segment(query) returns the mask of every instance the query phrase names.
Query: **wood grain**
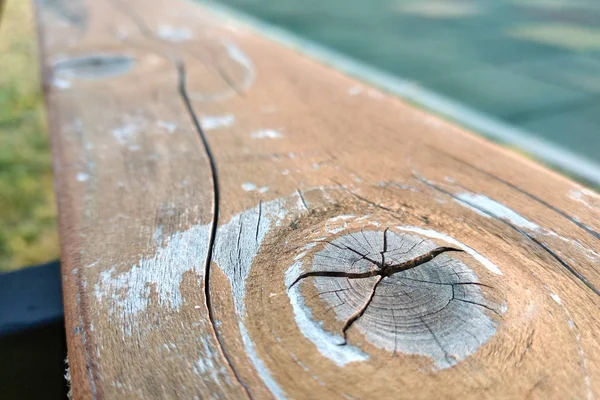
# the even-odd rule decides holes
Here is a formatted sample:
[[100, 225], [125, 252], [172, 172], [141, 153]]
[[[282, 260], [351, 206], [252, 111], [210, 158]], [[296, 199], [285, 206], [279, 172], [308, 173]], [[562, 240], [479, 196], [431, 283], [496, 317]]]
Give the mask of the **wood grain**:
[[[43, 61], [59, 197], [67, 334], [75, 398], [595, 398], [600, 394], [599, 265], [600, 196], [534, 163], [267, 40], [234, 21], [221, 18], [194, 3], [132, 0], [46, 0], [38, 2]], [[457, 248], [414, 267], [358, 279], [348, 274], [375, 271], [419, 259], [438, 247]], [[292, 285], [301, 275], [313, 271], [330, 271], [328, 276], [308, 276]], [[345, 325], [348, 343], [342, 346]]]

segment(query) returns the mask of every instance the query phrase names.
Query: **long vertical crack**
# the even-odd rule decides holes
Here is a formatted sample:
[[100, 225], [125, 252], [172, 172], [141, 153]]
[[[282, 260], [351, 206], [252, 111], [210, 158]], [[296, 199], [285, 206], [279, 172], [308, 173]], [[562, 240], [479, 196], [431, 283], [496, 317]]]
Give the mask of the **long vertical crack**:
[[[217, 228], [219, 224], [219, 184], [217, 170], [217, 165], [209, 143], [194, 109], [191, 99], [187, 90], [187, 76], [184, 62], [178, 56], [172, 55], [170, 57], [177, 69], [178, 79], [178, 91], [192, 120], [205, 151], [209, 161], [213, 186], [213, 207], [212, 211], [213, 217], [211, 224], [210, 235], [208, 241], [208, 249], [204, 263], [204, 277], [203, 281], [204, 289], [204, 295], [206, 302], [206, 309], [211, 326], [217, 340], [220, 352], [229, 369], [244, 392], [247, 398], [251, 399], [253, 398], [248, 387], [243, 381], [233, 365], [231, 358], [225, 349], [224, 341], [217, 328], [210, 295], [210, 267], [213, 256], [213, 251], [217, 234]], [[157, 37], [137, 11], [122, 1], [118, 0], [107, 0], [112, 6], [132, 21], [138, 28], [141, 34], [151, 40], [162, 42], [161, 38]]]
[[[211, 172], [211, 176], [213, 183], [213, 218], [210, 232], [207, 255], [204, 264], [204, 273], [203, 286], [206, 304], [207, 312], [211, 326], [217, 340], [220, 351], [230, 370], [248, 398], [253, 399], [247, 386], [243, 381], [234, 367], [230, 357], [226, 351], [223, 340], [216, 327], [216, 322], [214, 316], [210, 294], [210, 267], [213, 255], [214, 244], [218, 225], [219, 208], [219, 192], [218, 177], [215, 159], [205, 134], [201, 127], [199, 120], [193, 108], [190, 97], [187, 90], [187, 79], [185, 64], [178, 58], [173, 58], [178, 74], [178, 87], [179, 93], [191, 118], [202, 143], [210, 164]], [[160, 38], [156, 37], [136, 11], [127, 6], [122, 1], [107, 0], [117, 9], [131, 19], [143, 35], [151, 39], [160, 41]]]
[[218, 341], [220, 350], [229, 367], [248, 398], [252, 399], [249, 389], [243, 381], [234, 367], [230, 357], [225, 349], [224, 341], [217, 329], [212, 304], [210, 293], [210, 277], [211, 265], [218, 224], [219, 214], [220, 194], [218, 176], [215, 158], [207, 138], [193, 107], [190, 97], [187, 90], [187, 79], [185, 64], [180, 60], [175, 60], [179, 76], [179, 92], [192, 119], [195, 127], [204, 147], [204, 149], [209, 160], [213, 185], [213, 219], [211, 225], [207, 255], [205, 260], [204, 269], [204, 277], [203, 281], [207, 312], [212, 328]]
[[[193, 107], [187, 88], [187, 76], [185, 64], [180, 57], [171, 54], [169, 58], [174, 62], [178, 75], [178, 90], [189, 115], [201, 140], [210, 165], [213, 188], [213, 199], [212, 218], [207, 254], [204, 264], [204, 271], [203, 288], [206, 304], [206, 309], [212, 329], [217, 340], [219, 349], [229, 369], [244, 392], [247, 398], [253, 399], [248, 387], [243, 381], [234, 366], [231, 358], [225, 349], [224, 341], [217, 328], [210, 295], [210, 270], [218, 225], [220, 197], [216, 162], [207, 138]], [[132, 21], [138, 28], [141, 34], [151, 40], [163, 42], [150, 28], [136, 10], [121, 0], [107, 0], [112, 6]]]

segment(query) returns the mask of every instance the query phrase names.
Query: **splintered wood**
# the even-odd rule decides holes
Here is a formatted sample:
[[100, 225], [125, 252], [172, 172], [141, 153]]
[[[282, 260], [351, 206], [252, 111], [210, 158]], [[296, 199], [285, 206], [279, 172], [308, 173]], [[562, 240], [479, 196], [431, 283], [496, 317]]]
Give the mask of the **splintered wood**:
[[592, 399], [600, 395], [600, 292], [600, 195], [512, 153], [268, 40], [231, 20], [225, 20], [193, 2], [148, 0], [40, 0], [38, 4], [44, 78], [50, 119], [60, 213], [66, 320], [73, 391], [76, 399], [175, 398], [557, 398]]

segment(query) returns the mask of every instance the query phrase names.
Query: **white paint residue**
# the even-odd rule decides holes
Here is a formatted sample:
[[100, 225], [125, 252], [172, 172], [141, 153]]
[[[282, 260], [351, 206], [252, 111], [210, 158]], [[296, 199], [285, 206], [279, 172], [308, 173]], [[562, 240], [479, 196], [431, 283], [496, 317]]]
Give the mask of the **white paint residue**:
[[594, 399], [594, 396], [592, 390], [591, 380], [589, 370], [587, 357], [584, 350], [581, 339], [581, 335], [579, 330], [577, 326], [573, 321], [572, 316], [560, 297], [549, 289], [545, 284], [544, 287], [548, 292], [553, 300], [562, 308], [566, 315], [568, 319], [568, 323], [570, 328], [573, 332], [578, 346], [578, 352], [581, 359], [583, 368], [585, 373], [585, 381], [587, 392], [587, 396], [588, 400]]
[[248, 191], [253, 191], [257, 189], [258, 188], [257, 185], [251, 182], [246, 182], [241, 185], [243, 189], [243, 190]]
[[210, 130], [229, 127], [232, 126], [235, 121], [235, 117], [229, 113], [228, 115], [218, 116], [208, 116], [202, 117], [201, 122], [201, 127], [205, 130]]
[[127, 144], [133, 139], [134, 139], [139, 129], [138, 125], [134, 123], [129, 123], [115, 129], [112, 131], [113, 135], [121, 145]]
[[77, 181], [82, 182], [86, 182], [89, 180], [89, 176], [87, 173], [79, 172], [76, 176]]
[[259, 139], [269, 138], [270, 139], [279, 139], [283, 137], [281, 133], [276, 130], [270, 129], [262, 129], [264, 130], [259, 130], [254, 132], [251, 134], [252, 138]]
[[167, 25], [160, 25], [157, 32], [158, 36], [162, 39], [167, 40], [173, 42], [179, 42], [189, 40], [192, 38], [192, 32], [187, 28], [178, 28]]
[[246, 68], [247, 70], [254, 71], [254, 66], [252, 61], [235, 43], [228, 41], [222, 42], [225, 46], [228, 54], [231, 59], [237, 62]]
[[[341, 220], [349, 220], [355, 218], [355, 215], [345, 214], [346, 215], [341, 215], [331, 218], [330, 221], [334, 221], [333, 222]], [[363, 218], [359, 219], [360, 220]]]
[[575, 248], [584, 254], [588, 258], [593, 261], [596, 262], [600, 261], [600, 253], [597, 252], [585, 246], [577, 240], [564, 237], [549, 229], [545, 229], [543, 233], [544, 235], [559, 239], [567, 243]]
[[341, 216], [334, 217], [327, 220], [325, 224], [325, 230], [331, 234], [336, 234], [344, 230], [348, 227], [348, 223], [345, 221], [355, 218], [353, 215], [339, 215]]
[[56, 87], [60, 89], [67, 89], [71, 87], [71, 81], [70, 81], [66, 79], [56, 77], [52, 80], [52, 84]]
[[285, 169], [281, 171], [281, 174], [285, 176], [288, 175], [289, 175], [290, 171], [289, 169]]
[[246, 284], [253, 262], [266, 234], [273, 225], [278, 226], [285, 218], [291, 210], [286, 209], [284, 201], [274, 200], [235, 216], [227, 223], [220, 227], [217, 234], [214, 247], [214, 259], [216, 263], [230, 280], [235, 308], [238, 315], [240, 331], [242, 335], [242, 340], [247, 353], [262, 379], [274, 395], [281, 400], [287, 397], [279, 386], [262, 360], [258, 355], [245, 325], [246, 311], [245, 297], [246, 293]]
[[158, 126], [165, 129], [169, 133], [174, 133], [177, 127], [177, 124], [174, 122], [161, 121], [157, 121], [157, 126]]
[[557, 304], [562, 305], [562, 301], [560, 297], [556, 294], [551, 292], [550, 295], [551, 297]]
[[[322, 325], [313, 319], [311, 310], [305, 305], [303, 296], [300, 292], [300, 285], [296, 285], [287, 291], [294, 313], [295, 320], [303, 335], [313, 343], [322, 355], [335, 362], [338, 366], [343, 367], [349, 363], [365, 361], [369, 360], [369, 355], [363, 352], [358, 348], [349, 344], [342, 346], [338, 345], [344, 341], [341, 335], [335, 335], [323, 329]], [[286, 286], [290, 286], [297, 276], [303, 272], [303, 265], [301, 261], [296, 261], [286, 272], [285, 280]]]
[[467, 192], [457, 195], [458, 200], [459, 199], [478, 213], [488, 218], [491, 216], [482, 212], [482, 210], [500, 219], [506, 220], [519, 227], [534, 231], [541, 229], [538, 225], [521, 216], [513, 210], [498, 202], [486, 196]]
[[262, 194], [263, 193], [265, 193], [270, 190], [268, 186], [260, 187], [260, 188], [255, 184], [251, 182], [246, 182], [241, 185], [243, 189], [244, 190], [248, 192], [253, 191], [257, 191]]
[[352, 96], [355, 96], [361, 93], [362, 93], [363, 89], [359, 86], [353, 86], [348, 90], [348, 94]]
[[431, 238], [440, 239], [459, 247], [472, 256], [478, 261], [487, 269], [492, 272], [499, 275], [504, 275], [498, 266], [497, 266], [488, 259], [470, 247], [447, 235], [433, 230], [409, 226], [397, 226], [396, 228], [403, 231], [412, 232], [420, 234]]
[[163, 242], [163, 230], [164, 228], [162, 224], [158, 226], [154, 234], [154, 241], [157, 246], [161, 246]]
[[286, 394], [273, 377], [261, 358], [257, 354], [253, 341], [251, 340], [248, 332], [244, 324], [240, 321], [239, 327], [246, 350], [263, 381], [276, 399], [288, 399]]
[[[124, 332], [129, 335], [139, 330], [137, 314], [144, 312], [148, 306], [153, 293], [157, 293], [159, 305], [168, 309], [178, 310], [182, 304], [182, 296], [180, 292], [180, 286], [185, 272], [193, 270], [201, 277], [204, 273], [203, 261], [206, 257], [209, 239], [210, 225], [198, 225], [187, 230], [170, 236], [167, 245], [158, 249], [153, 257], [141, 260], [127, 271], [119, 272], [115, 266], [102, 272], [95, 287], [95, 295], [97, 300], [111, 305], [110, 312], [116, 316], [123, 326]], [[155, 237], [163, 235], [161, 231], [155, 233]]]
[[582, 188], [584, 189], [574, 189], [569, 192], [569, 196], [570, 198], [583, 204], [588, 208], [596, 211], [600, 211], [598, 205], [600, 205], [600, 195], [588, 189]]

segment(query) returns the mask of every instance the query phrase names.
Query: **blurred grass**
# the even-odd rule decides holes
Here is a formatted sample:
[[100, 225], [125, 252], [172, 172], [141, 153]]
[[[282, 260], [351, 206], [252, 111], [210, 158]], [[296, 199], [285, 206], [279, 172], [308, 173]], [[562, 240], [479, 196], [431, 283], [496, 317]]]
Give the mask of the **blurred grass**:
[[31, 2], [26, 0], [9, 0], [5, 3], [0, 24], [0, 272], [8, 271], [58, 258], [59, 254], [58, 236], [51, 159], [40, 80], [34, 15]]

